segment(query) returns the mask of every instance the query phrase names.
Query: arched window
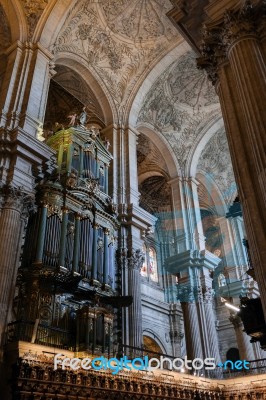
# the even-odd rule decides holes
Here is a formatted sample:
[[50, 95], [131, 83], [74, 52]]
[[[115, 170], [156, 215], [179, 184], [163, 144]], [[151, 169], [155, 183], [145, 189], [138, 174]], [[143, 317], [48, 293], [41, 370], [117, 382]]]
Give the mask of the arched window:
[[148, 247], [144, 244], [142, 248], [142, 251], [144, 255], [144, 261], [140, 272], [143, 277], [147, 278], [147, 279], [158, 283], [158, 270], [157, 261], [156, 250], [152, 247]]
[[143, 277], [148, 277], [147, 259], [147, 248], [145, 244], [144, 244], [142, 248], [142, 251], [144, 255], [144, 259], [141, 270], [140, 272]]

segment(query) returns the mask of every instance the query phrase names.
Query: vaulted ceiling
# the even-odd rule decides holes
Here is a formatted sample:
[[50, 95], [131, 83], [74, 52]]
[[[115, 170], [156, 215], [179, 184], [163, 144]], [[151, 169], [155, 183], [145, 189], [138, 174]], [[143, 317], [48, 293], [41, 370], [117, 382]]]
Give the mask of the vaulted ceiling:
[[[106, 110], [101, 99], [105, 95], [115, 122], [127, 124], [133, 107], [136, 117], [133, 126], [143, 132], [143, 127], [149, 128], [150, 135], [156, 135], [165, 141], [181, 173], [187, 175], [191, 174], [191, 163], [197, 164], [195, 171], [208, 174], [215, 182], [226, 201], [230, 202], [230, 189], [235, 186], [228, 148], [223, 127], [216, 122], [222, 118], [217, 96], [205, 73], [196, 68], [196, 53], [184, 41], [169, 17], [173, 14], [173, 6], [180, 8], [184, 14], [183, 22], [188, 25], [196, 2], [161, 0], [100, 0], [96, 1], [84, 0], [20, 0], [15, 4], [19, 4], [28, 27], [28, 38], [33, 40], [41, 29], [40, 20], [45, 33], [45, 24], [51, 14], [57, 23], [49, 28], [50, 51], [54, 56], [57, 73], [53, 80], [76, 99], [72, 105], [79, 108], [79, 104], [90, 104], [100, 120], [104, 120]], [[139, 145], [139, 174], [149, 170], [166, 180], [168, 170], [168, 162], [151, 140], [147, 145], [142, 136], [141, 143], [145, 145], [141, 154]], [[9, 45], [11, 37], [3, 10], [0, 7], [0, 36]], [[71, 67], [71, 63], [82, 64], [84, 71], [89, 71], [92, 80], [88, 80], [82, 73], [76, 73]], [[103, 91], [100, 96], [91, 85], [93, 79]], [[151, 146], [152, 151], [144, 157], [145, 147]], [[69, 97], [62, 92], [62, 102], [69, 101]], [[7, 11], [7, 0], [0, 0]], [[60, 17], [56, 14], [61, 6]], [[173, 52], [183, 46], [182, 51]], [[158, 182], [163, 179], [156, 177]]]

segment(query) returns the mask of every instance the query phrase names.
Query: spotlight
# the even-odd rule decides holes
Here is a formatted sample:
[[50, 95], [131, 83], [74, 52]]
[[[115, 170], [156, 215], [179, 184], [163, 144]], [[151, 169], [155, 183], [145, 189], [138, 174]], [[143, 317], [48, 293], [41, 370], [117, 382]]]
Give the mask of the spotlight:
[[237, 307], [231, 304], [232, 303], [225, 302], [225, 306], [237, 312], [240, 312], [240, 309]]

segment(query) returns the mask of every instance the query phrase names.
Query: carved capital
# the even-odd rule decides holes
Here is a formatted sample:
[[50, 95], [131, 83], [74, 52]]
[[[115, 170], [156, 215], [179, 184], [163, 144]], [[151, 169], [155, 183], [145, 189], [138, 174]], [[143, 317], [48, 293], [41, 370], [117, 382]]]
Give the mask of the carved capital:
[[128, 258], [128, 265], [129, 269], [132, 269], [140, 271], [141, 268], [145, 259], [143, 254], [140, 249], [138, 249], [132, 251], [130, 256]]
[[1, 204], [2, 208], [9, 209], [13, 209], [22, 213], [22, 212], [27, 213], [34, 207], [34, 196], [23, 191], [24, 190], [20, 187], [14, 187], [11, 185], [5, 185], [0, 188], [0, 190]]
[[256, 36], [258, 35], [258, 26], [260, 25], [261, 19], [260, 17], [263, 13], [261, 6], [253, 6], [251, 0], [246, 0], [244, 6], [237, 12], [227, 10], [224, 15], [224, 19], [222, 36], [222, 40], [227, 49], [235, 42], [247, 36], [253, 35]]
[[203, 36], [201, 48], [201, 57], [197, 59], [198, 68], [205, 69], [209, 77], [213, 84], [216, 84], [218, 77], [218, 71], [220, 66], [227, 61], [228, 52], [234, 44], [240, 40], [250, 36], [260, 39], [265, 33], [265, 22], [266, 6], [264, 1], [257, 5], [252, 5], [251, 0], [246, 0], [245, 3], [241, 9], [236, 11], [229, 10], [225, 11], [224, 15], [223, 22], [218, 25], [208, 28], [205, 24], [203, 31]]

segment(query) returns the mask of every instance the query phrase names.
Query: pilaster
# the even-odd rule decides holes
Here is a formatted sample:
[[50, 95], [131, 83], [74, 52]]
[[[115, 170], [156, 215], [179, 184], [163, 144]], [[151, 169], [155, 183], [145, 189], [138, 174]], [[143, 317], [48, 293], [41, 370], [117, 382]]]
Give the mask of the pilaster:
[[144, 257], [140, 250], [133, 250], [128, 260], [128, 266], [129, 288], [129, 293], [133, 298], [133, 302], [129, 309], [129, 325], [130, 335], [129, 339], [130, 341], [130, 345], [136, 347], [141, 348], [143, 340], [142, 339], [142, 319], [141, 296], [141, 285], [140, 270], [144, 261]]
[[53, 56], [39, 44], [34, 44], [30, 42], [21, 43], [16, 41], [7, 51], [7, 66], [3, 85], [0, 97], [0, 108], [2, 111], [0, 115], [0, 126], [7, 127], [13, 129], [19, 126], [32, 136], [36, 136], [37, 130], [42, 127], [49, 86], [50, 78], [54, 75], [53, 64], [51, 61]]

